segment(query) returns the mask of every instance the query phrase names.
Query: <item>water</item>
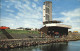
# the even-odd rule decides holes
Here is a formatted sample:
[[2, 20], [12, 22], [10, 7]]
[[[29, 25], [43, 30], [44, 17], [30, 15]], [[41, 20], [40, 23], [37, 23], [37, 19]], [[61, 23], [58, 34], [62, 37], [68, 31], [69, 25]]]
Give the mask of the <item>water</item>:
[[35, 46], [27, 47], [22, 48], [18, 48], [7, 50], [4, 51], [80, 51], [80, 40], [78, 41], [71, 41], [64, 43], [65, 42], [58, 43], [48, 44]]

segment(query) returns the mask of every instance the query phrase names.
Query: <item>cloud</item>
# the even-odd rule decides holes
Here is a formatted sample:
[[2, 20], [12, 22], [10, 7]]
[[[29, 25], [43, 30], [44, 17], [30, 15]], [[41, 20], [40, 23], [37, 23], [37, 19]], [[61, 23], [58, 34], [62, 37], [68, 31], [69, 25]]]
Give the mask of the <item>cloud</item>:
[[[42, 11], [42, 6], [40, 4], [42, 3], [38, 3], [37, 5], [37, 1], [39, 0], [35, 0], [32, 2], [29, 1], [31, 0], [22, 0], [24, 1], [16, 0], [7, 0], [8, 3], [6, 4], [7, 3], [3, 3], [1, 4], [6, 6], [5, 7], [1, 6], [2, 7], [1, 11], [2, 10], [6, 11], [0, 14], [2, 14], [1, 17], [2, 15], [1, 20], [0, 22], [2, 26], [9, 26], [11, 28], [25, 27], [34, 28], [38, 28], [42, 27], [42, 16], [43, 18], [42, 14], [43, 16]], [[72, 31], [76, 30], [79, 31], [80, 29], [80, 20], [79, 22], [80, 18], [80, 8], [76, 8], [76, 9], [65, 12], [62, 12], [60, 13], [61, 17], [57, 17], [57, 19], [55, 16], [54, 20], [59, 20], [63, 21], [63, 24], [70, 25], [72, 26], [72, 30], [71, 28]], [[5, 17], [6, 12], [7, 14]], [[55, 12], [54, 14], [56, 14]], [[5, 8], [6, 7], [8, 8]], [[14, 11], [16, 12], [13, 12]], [[11, 13], [12, 12], [14, 13]]]
[[[12, 7], [14, 8], [12, 8], [10, 7], [11, 5], [8, 5], [8, 7], [9, 7], [11, 8], [6, 8], [8, 9], [4, 8], [7, 10], [5, 10], [7, 14], [8, 12], [8, 17], [7, 15], [5, 19], [5, 15], [2, 15], [1, 22], [2, 27], [3, 26], [7, 26], [11, 28], [25, 27], [26, 29], [26, 27], [33, 28], [40, 28], [42, 25], [42, 20], [41, 22], [42, 16], [42, 8], [40, 6], [36, 7], [36, 5], [33, 1], [32, 3], [28, 0], [25, 1], [25, 0], [23, 2], [19, 1], [16, 2], [16, 0], [11, 1], [9, 0], [7, 1], [11, 3], [8, 4], [12, 3], [13, 6]], [[14, 9], [15, 11], [16, 12], [12, 13], [9, 12], [13, 12]], [[32, 4], [34, 5], [31, 5]], [[12, 11], [12, 9], [13, 9], [13, 10]], [[17, 10], [18, 11], [16, 11], [16, 10]], [[4, 12], [4, 14], [5, 14], [5, 13]]]
[[32, 3], [32, 7], [35, 8], [36, 8], [36, 4], [34, 3]]
[[54, 19], [63, 20], [63, 24], [70, 25], [72, 26], [72, 29], [69, 30], [74, 31], [80, 31], [80, 8], [76, 8], [76, 9], [69, 11], [65, 12], [61, 12], [61, 15], [64, 16], [60, 18], [56, 18]]
[[36, 2], [39, 0], [34, 0]]
[[[72, 31], [79, 31], [80, 33], [80, 8], [76, 8], [76, 9], [65, 12], [60, 12], [61, 17], [54, 17], [53, 21], [54, 20], [62, 21], [64, 23], [60, 23], [62, 24], [69, 25], [73, 27], [69, 30]], [[55, 14], [56, 14], [56, 13], [55, 12]]]
[[12, 10], [8, 9], [5, 11], [10, 12], [15, 12]]
[[62, 12], [60, 13], [64, 16], [65, 20], [64, 18], [65, 22], [69, 21], [74, 22], [80, 22], [79, 19], [80, 21], [80, 8], [77, 8], [71, 11], [66, 12]]
[[[7, 18], [3, 18], [0, 20], [1, 26], [5, 26], [13, 28], [17, 27], [16, 26], [16, 19]], [[13, 25], [14, 25], [14, 26], [13, 27]]]
[[70, 17], [68, 16], [72, 17], [76, 17], [75, 16], [77, 17], [80, 16], [80, 8], [78, 8], [72, 11], [64, 12], [63, 12], [60, 14]]

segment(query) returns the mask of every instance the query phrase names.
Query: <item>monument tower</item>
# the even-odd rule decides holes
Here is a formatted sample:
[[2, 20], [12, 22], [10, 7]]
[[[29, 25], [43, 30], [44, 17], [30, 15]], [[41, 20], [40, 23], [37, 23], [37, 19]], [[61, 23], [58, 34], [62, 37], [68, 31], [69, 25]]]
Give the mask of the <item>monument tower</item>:
[[52, 2], [50, 1], [45, 1], [43, 5], [43, 27], [39, 30], [42, 32], [48, 35], [50, 35], [54, 37], [59, 36], [57, 37], [65, 36], [63, 35], [67, 36], [68, 34], [68, 29], [72, 28], [70, 27], [72, 26], [61, 24], [60, 25], [61, 21], [53, 20], [52, 19]]
[[46, 1], [45, 3], [44, 1], [43, 8], [43, 22], [48, 21], [52, 21], [52, 2], [50, 1]]

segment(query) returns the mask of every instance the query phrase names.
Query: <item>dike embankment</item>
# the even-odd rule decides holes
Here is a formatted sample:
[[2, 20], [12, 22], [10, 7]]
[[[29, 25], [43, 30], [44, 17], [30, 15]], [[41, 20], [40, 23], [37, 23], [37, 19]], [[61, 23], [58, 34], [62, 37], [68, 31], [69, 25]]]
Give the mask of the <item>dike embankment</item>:
[[[80, 33], [72, 33], [72, 32], [70, 32], [68, 33], [68, 36], [65, 37], [64, 36], [60, 38], [51, 38], [51, 37], [46, 37], [47, 35], [46, 34], [42, 34], [42, 36], [43, 38], [40, 38], [41, 37], [41, 34], [39, 33], [39, 31], [26, 31], [26, 30], [4, 30], [4, 31], [0, 31], [0, 49], [22, 48], [22, 47], [36, 46], [36, 45], [41, 45], [42, 44], [43, 45], [43, 44], [49, 44], [49, 43], [68, 42], [68, 41], [76, 41], [76, 40], [80, 40]], [[12, 37], [13, 39], [7, 39]], [[8, 35], [11, 36], [11, 37], [8, 37]], [[6, 33], [7, 33], [7, 34]], [[6, 35], [5, 34], [6, 34]]]
[[77, 39], [64, 38], [54, 38], [56, 39], [50, 38], [28, 38], [24, 39], [8, 39], [0, 40], [0, 49], [6, 49], [19, 48], [33, 46], [46, 44], [53, 43], [66, 42], [71, 41], [80, 40], [80, 39], [76, 38]]

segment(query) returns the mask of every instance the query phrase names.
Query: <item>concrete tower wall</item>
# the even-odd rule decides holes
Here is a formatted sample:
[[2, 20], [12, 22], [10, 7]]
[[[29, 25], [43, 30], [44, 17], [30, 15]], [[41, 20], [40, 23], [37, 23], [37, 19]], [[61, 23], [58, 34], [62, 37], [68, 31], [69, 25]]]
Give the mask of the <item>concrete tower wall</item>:
[[52, 2], [48, 1], [46, 1], [45, 3], [44, 1], [43, 10], [43, 22], [48, 21], [52, 21]]

